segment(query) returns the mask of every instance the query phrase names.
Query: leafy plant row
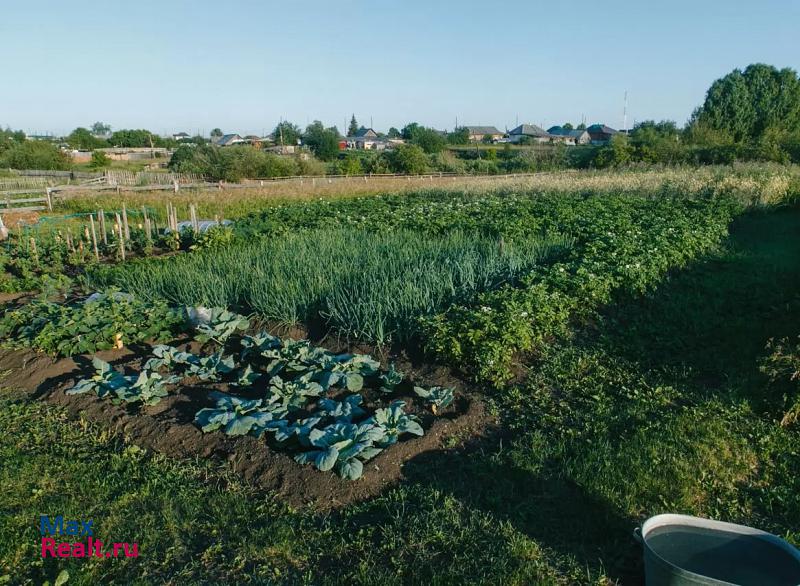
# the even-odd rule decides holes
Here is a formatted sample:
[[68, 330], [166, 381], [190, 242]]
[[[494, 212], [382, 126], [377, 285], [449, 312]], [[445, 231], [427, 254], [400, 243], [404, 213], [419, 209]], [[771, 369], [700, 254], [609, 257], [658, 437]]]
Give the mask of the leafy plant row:
[[[384, 372], [379, 363], [366, 355], [333, 353], [310, 344], [307, 340], [282, 340], [265, 332], [249, 335], [241, 333], [250, 326], [246, 318], [222, 309], [214, 309], [196, 329], [196, 340], [213, 344], [218, 350], [201, 356], [166, 345], [157, 345], [137, 376], [125, 376], [97, 357], [93, 361], [97, 373], [78, 382], [67, 394], [79, 394], [94, 391], [98, 396], [121, 402], [155, 405], [178, 385], [225, 382], [234, 387], [263, 392], [261, 397], [241, 397], [214, 391], [208, 395], [216, 404], [196, 412], [195, 423], [205, 432], [221, 431], [231, 436], [250, 435], [261, 438], [267, 435], [282, 449], [293, 452], [298, 463], [310, 463], [322, 471], [334, 469], [344, 478], [356, 479], [363, 474], [363, 464], [407, 434], [421, 436], [424, 432], [419, 417], [405, 411], [408, 402], [397, 398], [398, 388], [411, 386], [403, 374], [392, 367]], [[436, 415], [453, 403], [453, 389], [413, 387], [413, 392]], [[365, 388], [374, 391], [385, 406], [368, 411], [361, 393]], [[266, 385], [254, 386], [260, 381], [267, 381]]]
[[162, 301], [145, 302], [131, 295], [112, 289], [85, 301], [63, 304], [40, 300], [35, 300], [17, 309], [6, 311], [0, 319], [0, 341], [13, 347], [30, 347], [55, 356], [69, 356], [149, 341], [163, 341], [174, 338], [176, 334], [185, 328], [185, 316]]
[[478, 379], [500, 383], [510, 378], [513, 358], [516, 353], [535, 351], [555, 338], [568, 333], [570, 320], [589, 316], [618, 292], [644, 293], [657, 285], [669, 270], [682, 266], [713, 249], [727, 234], [728, 225], [742, 208], [727, 197], [711, 197], [694, 200], [672, 199], [647, 200], [623, 197], [583, 199], [562, 215], [562, 225], [576, 237], [576, 245], [560, 260], [523, 279], [521, 286], [509, 286], [479, 295], [476, 304], [453, 306], [436, 316], [423, 319], [423, 329], [428, 348], [438, 356], [474, 374]]
[[267, 319], [289, 324], [325, 322], [341, 333], [373, 343], [407, 342], [418, 334], [417, 318], [444, 310], [453, 302], [469, 302], [479, 293], [515, 281], [562, 254], [571, 244], [571, 239], [556, 235], [530, 235], [512, 242], [490, 236], [456, 231], [420, 239], [419, 233], [407, 230], [375, 232], [362, 229], [326, 229], [306, 230], [279, 238], [234, 244], [223, 249], [133, 263], [91, 272], [90, 284], [95, 287], [115, 286], [154, 299], [167, 299], [175, 303], [214, 306], [244, 306]]

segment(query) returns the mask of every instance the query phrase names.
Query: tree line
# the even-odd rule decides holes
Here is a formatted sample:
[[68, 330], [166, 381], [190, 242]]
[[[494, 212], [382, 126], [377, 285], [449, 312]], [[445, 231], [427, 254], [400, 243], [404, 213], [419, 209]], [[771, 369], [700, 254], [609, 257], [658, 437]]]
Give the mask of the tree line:
[[[511, 153], [506, 149], [458, 153], [455, 157], [447, 152], [449, 146], [469, 144], [469, 131], [461, 126], [448, 134], [412, 121], [400, 129], [392, 127], [380, 137], [403, 139], [404, 143], [390, 152], [353, 155], [341, 152], [339, 143], [345, 138], [335, 126], [328, 127], [316, 120], [304, 129], [289, 121], [282, 121], [273, 129], [272, 140], [277, 145], [304, 145], [314, 157], [294, 157], [281, 162], [277, 155], [245, 153], [239, 150], [220, 149], [200, 135], [179, 142], [159, 136], [145, 129], [123, 129], [112, 132], [109, 125], [97, 122], [89, 128], [77, 127], [64, 139], [71, 148], [93, 150], [105, 147], [154, 147], [177, 148], [170, 166], [221, 178], [283, 174], [307, 174], [311, 167], [337, 173], [374, 172], [398, 172], [455, 171], [496, 173], [568, 167], [613, 167], [635, 163], [688, 164], [724, 164], [739, 160], [759, 160], [800, 163], [800, 79], [795, 70], [754, 63], [743, 70], [737, 69], [712, 83], [701, 104], [682, 128], [672, 121], [646, 121], [638, 123], [630, 132], [616, 134], [608, 145], [566, 152], [555, 144], [548, 153], [535, 148], [532, 154]], [[22, 131], [0, 130], [0, 168], [69, 169], [71, 158], [55, 145], [45, 141], [28, 141]], [[347, 129], [347, 137], [364, 130], [353, 114]], [[109, 164], [100, 154], [91, 161], [97, 168]], [[211, 133], [212, 140], [223, 135], [222, 130], [216, 127]], [[563, 128], [572, 129], [571, 123], [564, 123]]]

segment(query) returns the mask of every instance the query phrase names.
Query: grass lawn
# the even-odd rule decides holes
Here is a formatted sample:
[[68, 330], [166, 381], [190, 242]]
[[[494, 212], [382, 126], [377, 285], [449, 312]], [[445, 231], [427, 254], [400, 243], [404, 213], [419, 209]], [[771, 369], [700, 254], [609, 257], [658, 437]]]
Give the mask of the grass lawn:
[[[5, 389], [0, 397], [0, 573], [10, 584], [52, 582], [63, 568], [70, 573], [68, 584], [122, 583], [499, 584], [639, 583], [641, 553], [630, 534], [641, 519], [665, 511], [695, 514], [758, 526], [800, 543], [800, 428], [779, 426], [783, 405], [758, 369], [768, 338], [800, 334], [800, 210], [748, 214], [737, 221], [723, 249], [675, 274], [644, 298], [620, 298], [595, 321], [528, 362], [527, 380], [493, 394], [494, 405], [504, 418], [505, 429], [462, 450], [425, 453], [406, 466], [407, 481], [376, 499], [330, 514], [290, 509], [269, 495], [251, 489], [224, 465], [205, 461], [181, 462], [146, 453], [88, 423], [69, 420], [58, 408], [25, 400]], [[139, 542], [139, 558], [44, 560], [39, 556], [39, 514], [94, 520], [97, 536], [106, 541]]]

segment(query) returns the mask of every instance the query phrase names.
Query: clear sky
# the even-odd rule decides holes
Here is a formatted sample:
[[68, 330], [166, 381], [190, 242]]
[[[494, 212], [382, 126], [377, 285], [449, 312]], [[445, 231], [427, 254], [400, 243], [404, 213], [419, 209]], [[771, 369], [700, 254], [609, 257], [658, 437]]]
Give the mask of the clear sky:
[[675, 0], [652, 2], [641, 0], [457, 0], [259, 0], [0, 0], [0, 124], [36, 133], [64, 133], [99, 120], [118, 128], [147, 128], [160, 134], [182, 131], [208, 133], [213, 127], [244, 134], [269, 132], [282, 117], [304, 126], [315, 119], [340, 128], [353, 112], [361, 123], [382, 130], [414, 121], [439, 128], [452, 128], [456, 123], [512, 128], [518, 120], [548, 126], [566, 121], [622, 125], [623, 95], [628, 91], [628, 121], [669, 118], [684, 124], [712, 81], [735, 68], [757, 61], [800, 70], [800, 0]]

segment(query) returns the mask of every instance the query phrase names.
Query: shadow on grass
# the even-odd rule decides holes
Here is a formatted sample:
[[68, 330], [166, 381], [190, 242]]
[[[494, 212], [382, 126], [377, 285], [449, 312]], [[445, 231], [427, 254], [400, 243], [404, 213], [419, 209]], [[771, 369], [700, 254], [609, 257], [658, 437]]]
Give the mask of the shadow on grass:
[[[769, 337], [796, 336], [800, 330], [800, 210], [792, 209], [764, 214], [748, 214], [737, 221], [725, 249], [672, 275], [653, 294], [641, 299], [621, 299], [607, 310], [596, 331], [583, 333], [575, 343], [604, 351], [611, 362], [622, 358], [645, 378], [671, 378], [689, 394], [683, 398], [690, 402], [712, 397], [750, 399], [755, 407], [772, 408], [757, 365]], [[497, 437], [472, 446], [460, 453], [444, 451], [420, 455], [407, 465], [405, 471], [410, 480], [441, 491], [513, 527], [559, 557], [566, 556], [595, 575], [602, 574], [625, 585], [642, 582], [641, 549], [630, 536], [637, 521], [593, 491], [591, 481], [580, 487], [560, 472], [564, 462], [550, 462], [543, 470], [521, 468], [502, 453], [502, 441]], [[627, 469], [618, 469], [614, 490], [627, 494]], [[575, 455], [595, 441], [589, 436], [572, 444], [571, 451]], [[633, 430], [638, 424], [631, 418], [619, 423]], [[663, 419], [668, 413], [656, 410], [648, 417]], [[654, 436], [652, 447], [656, 452], [661, 439]], [[653, 503], [642, 502], [637, 505], [651, 510]]]
[[674, 275], [653, 293], [643, 298], [627, 300], [612, 307], [606, 312], [607, 322], [601, 336], [608, 344], [610, 350], [638, 363], [643, 371], [650, 369], [675, 372], [705, 394], [730, 393], [732, 388], [744, 398], [760, 401], [769, 399], [759, 395], [762, 380], [758, 367], [769, 338], [794, 337], [800, 333], [800, 209], [794, 208], [768, 213], [752, 213], [739, 218], [732, 227], [731, 236], [724, 250]]
[[454, 496], [468, 507], [486, 512], [499, 521], [507, 523], [549, 552], [548, 561], [556, 565], [565, 564], [564, 569], [577, 566], [584, 568], [593, 575], [603, 575], [621, 584], [637, 584], [642, 580], [641, 549], [631, 535], [638, 521], [625, 516], [609, 502], [588, 493], [575, 483], [548, 472], [537, 473], [518, 467], [504, 456], [502, 440], [496, 438], [479, 441], [458, 452], [442, 451], [421, 454], [406, 465], [404, 471], [408, 479]]

